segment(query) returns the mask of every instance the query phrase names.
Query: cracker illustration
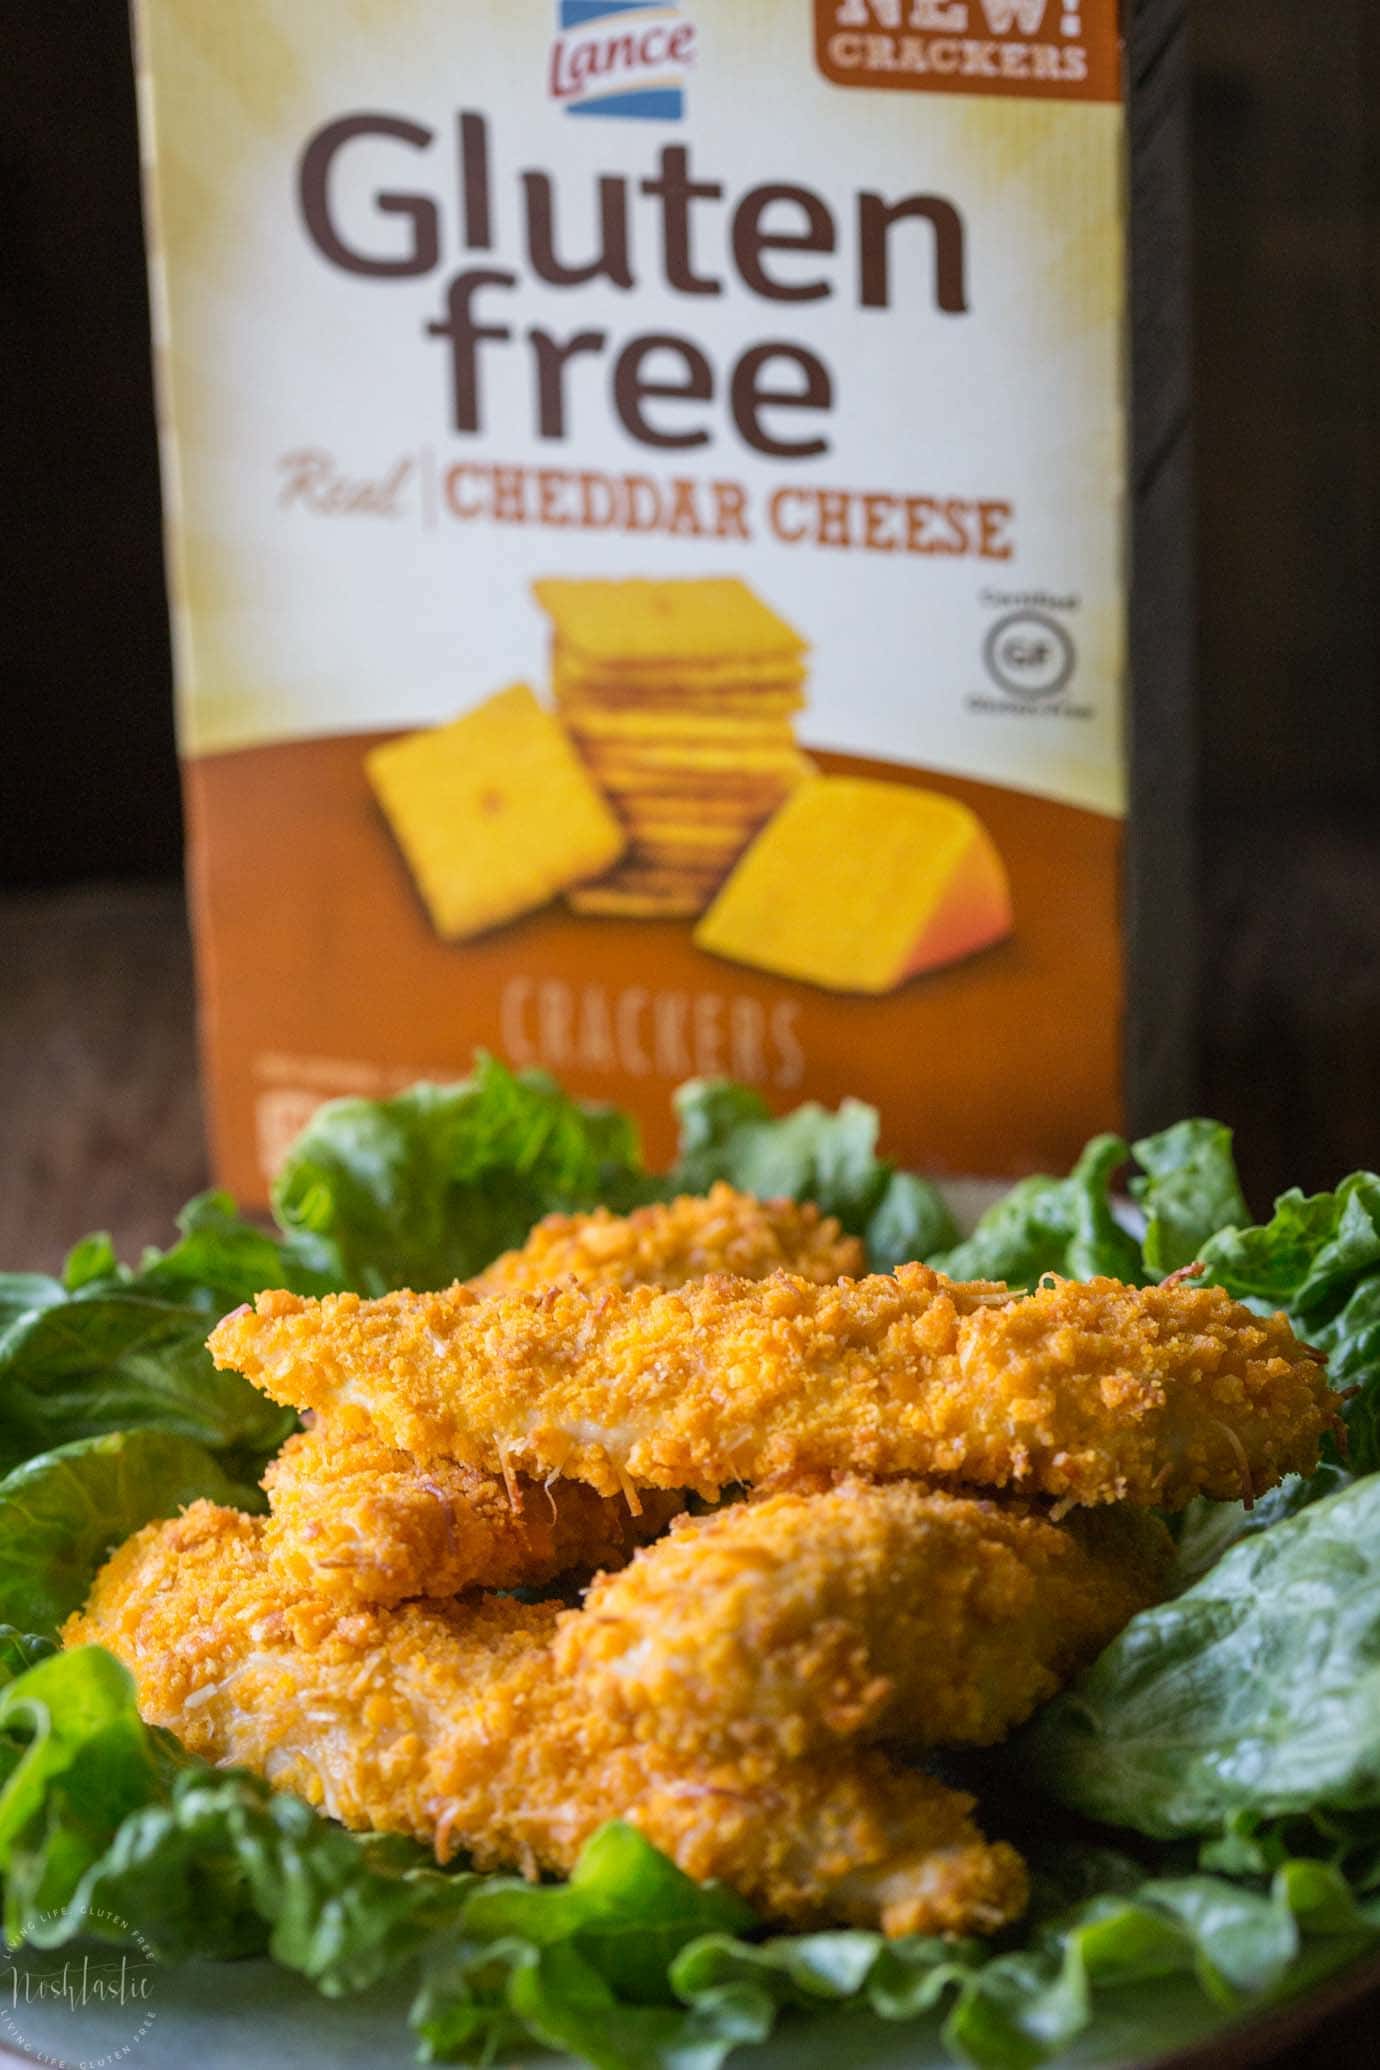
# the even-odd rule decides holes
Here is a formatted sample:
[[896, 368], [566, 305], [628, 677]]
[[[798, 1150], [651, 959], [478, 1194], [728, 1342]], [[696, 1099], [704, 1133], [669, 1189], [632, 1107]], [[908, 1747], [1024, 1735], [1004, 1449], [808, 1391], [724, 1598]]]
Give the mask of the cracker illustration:
[[674, 746], [746, 743], [790, 749], [794, 746], [789, 716], [725, 714], [716, 710], [693, 711], [685, 708], [657, 712], [630, 705], [621, 710], [589, 706], [578, 710], [563, 702], [560, 713], [574, 736], [591, 743], [606, 742], [631, 745], [668, 742]]
[[801, 774], [801, 760], [795, 748], [773, 744], [763, 746], [745, 742], [741, 747], [730, 743], [696, 744], [653, 740], [645, 743], [618, 742], [582, 744], [582, 756], [589, 766], [615, 782], [627, 774], [715, 771], [731, 777], [763, 774], [780, 780], [783, 788]]
[[584, 913], [696, 916], [704, 911], [748, 842], [811, 767], [796, 746], [792, 716], [803, 704], [805, 643], [790, 625], [736, 577], [669, 581], [545, 580], [533, 587], [553, 626], [552, 673], [558, 710], [584, 763], [629, 833], [630, 844], [618, 867], [570, 897], [571, 906]]
[[609, 870], [623, 852], [627, 837], [587, 772], [558, 719], [542, 709], [528, 685], [513, 684], [447, 725], [414, 733], [375, 749], [366, 758], [366, 772], [437, 930], [445, 940], [461, 941], [545, 904], [564, 889]]
[[794, 629], [737, 577], [669, 581], [544, 579], [533, 584], [534, 594], [552, 619], [559, 640], [585, 662], [628, 669], [649, 663], [681, 663], [722, 668], [729, 657], [756, 670], [773, 663], [781, 671], [796, 663], [807, 645]]
[[699, 947], [729, 959], [841, 992], [881, 994], [911, 977], [963, 959], [1007, 936], [1013, 923], [1006, 867], [984, 825], [966, 805], [934, 791], [871, 779], [819, 776], [800, 785], [749, 847], [694, 934]]
[[609, 917], [655, 918], [692, 917], [701, 912], [712, 893], [716, 877], [663, 869], [648, 865], [626, 867], [601, 880], [574, 888], [567, 895], [567, 902], [576, 913]]

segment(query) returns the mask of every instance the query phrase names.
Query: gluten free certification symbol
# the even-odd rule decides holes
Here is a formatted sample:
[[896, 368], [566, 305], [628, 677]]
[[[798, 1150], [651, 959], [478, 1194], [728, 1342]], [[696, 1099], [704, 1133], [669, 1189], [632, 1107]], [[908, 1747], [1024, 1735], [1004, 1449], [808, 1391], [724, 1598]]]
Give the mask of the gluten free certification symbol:
[[1023, 608], [1006, 612], [991, 625], [983, 642], [982, 657], [987, 673], [999, 689], [1022, 700], [1043, 700], [1055, 696], [1071, 682], [1077, 656], [1071, 635], [1055, 618], [1040, 610]]

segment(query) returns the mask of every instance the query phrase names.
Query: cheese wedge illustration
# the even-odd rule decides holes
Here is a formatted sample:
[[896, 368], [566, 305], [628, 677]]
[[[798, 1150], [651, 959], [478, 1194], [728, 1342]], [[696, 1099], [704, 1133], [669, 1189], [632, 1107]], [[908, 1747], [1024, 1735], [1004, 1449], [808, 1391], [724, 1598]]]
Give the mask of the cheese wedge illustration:
[[933, 790], [864, 778], [816, 776], [799, 785], [746, 851], [694, 934], [699, 947], [728, 959], [838, 992], [876, 994], [891, 991], [913, 976], [957, 962], [1004, 938], [1012, 928], [1010, 888], [1003, 860], [983, 822], [965, 804]]

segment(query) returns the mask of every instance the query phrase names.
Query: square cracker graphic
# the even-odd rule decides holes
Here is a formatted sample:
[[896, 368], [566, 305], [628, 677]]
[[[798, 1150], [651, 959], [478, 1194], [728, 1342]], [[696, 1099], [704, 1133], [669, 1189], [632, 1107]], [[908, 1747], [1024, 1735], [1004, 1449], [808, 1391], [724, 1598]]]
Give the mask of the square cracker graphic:
[[786, 669], [804, 653], [807, 642], [745, 583], [736, 578], [708, 578], [660, 581], [637, 578], [622, 580], [565, 580], [553, 578], [534, 582], [534, 595], [553, 621], [558, 637], [585, 662], [613, 669], [653, 663], [713, 664], [720, 667], [731, 657], [736, 675]]
[[548, 903], [559, 892], [609, 869], [626, 847], [622, 828], [580, 760], [558, 719], [541, 707], [529, 686], [515, 683], [448, 724], [414, 733], [375, 749], [366, 758], [367, 775], [440, 936], [460, 941]]

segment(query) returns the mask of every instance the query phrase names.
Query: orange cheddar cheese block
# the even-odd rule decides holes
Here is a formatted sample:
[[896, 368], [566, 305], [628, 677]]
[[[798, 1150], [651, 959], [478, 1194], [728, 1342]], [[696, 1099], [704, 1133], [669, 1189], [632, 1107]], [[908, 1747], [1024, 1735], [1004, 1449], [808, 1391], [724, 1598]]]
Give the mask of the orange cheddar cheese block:
[[865, 778], [818, 776], [800, 784], [747, 850], [695, 932], [697, 945], [727, 959], [845, 993], [882, 994], [909, 978], [961, 960], [1002, 939], [1012, 928], [1008, 874], [988, 830], [969, 807], [936, 791]]

